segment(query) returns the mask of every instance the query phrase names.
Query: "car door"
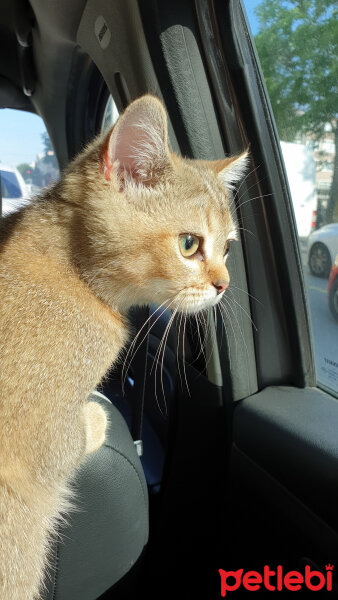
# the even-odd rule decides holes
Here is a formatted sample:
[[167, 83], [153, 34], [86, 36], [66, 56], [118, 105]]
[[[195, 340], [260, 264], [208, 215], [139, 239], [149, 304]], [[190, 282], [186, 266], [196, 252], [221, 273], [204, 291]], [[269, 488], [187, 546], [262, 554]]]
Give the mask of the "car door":
[[[289, 569], [297, 569], [303, 573], [306, 566], [324, 574], [330, 573], [337, 556], [337, 528], [336, 509], [337, 487], [337, 447], [336, 443], [338, 331], [327, 309], [327, 283], [322, 287], [309, 272], [306, 253], [306, 240], [299, 227], [298, 242], [289, 238], [283, 259], [284, 265], [277, 266], [279, 285], [285, 287], [284, 272], [290, 279], [291, 295], [283, 300], [290, 346], [290, 355], [296, 372], [304, 377], [303, 382], [290, 378], [286, 385], [275, 384], [266, 388], [251, 398], [244, 399], [237, 407], [234, 419], [233, 462], [237, 521], [248, 543], [247, 562], [252, 565], [256, 539], [261, 538], [263, 549], [256, 556], [261, 563], [284, 564]], [[274, 124], [268, 93], [270, 88], [275, 111], [279, 111], [279, 104], [274, 98], [273, 84], [278, 80], [278, 68], [273, 67], [274, 57], [270, 47], [270, 60], [266, 45], [268, 27], [280, 26], [282, 32], [283, 17], [289, 17], [288, 49], [290, 61], [299, 62], [298, 73], [290, 69], [289, 78], [297, 79], [300, 69], [303, 79], [299, 81], [305, 91], [313, 82], [307, 83], [306, 61], [312, 61], [312, 69], [316, 69], [316, 24], [313, 11], [317, 11], [317, 18], [321, 25], [321, 36], [337, 23], [332, 13], [333, 5], [328, 3], [323, 14], [319, 2], [307, 3], [308, 14], [302, 14], [300, 4], [293, 2], [290, 11], [299, 9], [298, 19], [275, 4], [245, 2], [256, 36], [258, 49], [262, 56], [264, 69], [262, 73], [243, 7], [232, 11], [232, 26], [240, 45], [246, 66], [246, 77], [255, 113], [253, 120], [259, 127], [256, 134], [265, 149], [272, 150], [274, 158], [264, 157], [268, 178], [274, 166], [281, 156], [278, 142], [287, 134], [282, 118], [278, 120], [278, 130]], [[316, 163], [316, 183], [311, 192], [317, 196], [317, 212], [324, 211], [323, 204], [320, 200], [321, 182], [318, 149], [328, 135], [331, 139], [330, 124], [324, 121], [322, 130], [318, 132], [309, 127], [305, 133], [293, 132], [298, 148], [306, 145]], [[295, 232], [292, 213], [297, 211], [297, 200], [292, 195], [293, 173], [282, 165], [278, 179], [283, 188], [279, 203], [288, 204], [289, 234]], [[302, 54], [296, 44], [297, 26], [313, 32], [314, 38], [307, 46], [307, 58], [300, 64]], [[242, 520], [243, 499], [249, 490], [252, 500], [246, 519]], [[273, 247], [278, 254], [283, 253], [274, 224], [271, 229]], [[325, 89], [324, 74], [317, 70], [315, 76], [322, 79], [323, 102], [329, 103], [329, 91]], [[326, 222], [337, 218], [337, 203], [334, 203]], [[282, 223], [286, 215], [280, 219], [280, 231], [283, 240], [287, 240], [288, 234]], [[330, 52], [337, 52], [337, 47], [328, 38], [327, 43]], [[336, 175], [332, 166], [330, 183], [334, 186]], [[303, 113], [314, 109], [304, 101]], [[298, 263], [298, 277], [292, 263], [296, 259]], [[295, 310], [292, 328], [289, 310]], [[278, 53], [283, 51], [277, 48], [276, 61], [282, 61]], [[297, 345], [299, 361], [294, 362]], [[277, 190], [272, 190], [272, 199], [277, 197]], [[330, 147], [332, 163], [335, 154]], [[294, 91], [294, 104], [299, 100]], [[329, 194], [326, 199], [326, 210], [330, 199]], [[271, 20], [264, 20], [268, 11]], [[267, 355], [264, 360], [268, 368], [269, 362]], [[274, 148], [269, 147], [269, 141], [274, 143]], [[286, 92], [280, 102], [286, 101]], [[268, 88], [264, 87], [264, 74]], [[334, 120], [336, 106], [331, 115]], [[263, 137], [268, 129], [268, 139]], [[286, 78], [280, 80], [286, 86]], [[311, 359], [311, 343], [314, 352]], [[315, 125], [320, 126], [319, 117]]]
[[[257, 377], [257, 392], [246, 397], [235, 397], [232, 438], [230, 507], [228, 515], [231, 532], [223, 530], [230, 547], [225, 553], [223, 570], [237, 569], [254, 570], [262, 574], [266, 564], [276, 572], [279, 565], [286, 572], [294, 569], [303, 575], [312, 570], [317, 572], [318, 579], [303, 581], [303, 587], [319, 591], [337, 556], [337, 522], [336, 513], [337, 487], [337, 375], [338, 338], [333, 319], [329, 330], [326, 326], [327, 297], [319, 308], [312, 297], [314, 284], [308, 274], [302, 239], [298, 239], [289, 185], [280, 147], [280, 137], [275, 125], [268, 94], [243, 5], [231, 1], [225, 5], [217, 2], [204, 33], [209, 39], [212, 26], [218, 51], [227, 65], [234, 96], [233, 109], [250, 142], [254, 170], [242, 186], [238, 208], [245, 231], [242, 236], [252, 317]], [[279, 6], [264, 3], [272, 21]], [[323, 310], [321, 338], [318, 334], [319, 310]], [[216, 82], [215, 56], [209, 60]], [[295, 591], [280, 582], [280, 591]], [[269, 590], [264, 582], [255, 589]], [[270, 47], [271, 66], [275, 57]], [[276, 579], [271, 584], [277, 586]]]

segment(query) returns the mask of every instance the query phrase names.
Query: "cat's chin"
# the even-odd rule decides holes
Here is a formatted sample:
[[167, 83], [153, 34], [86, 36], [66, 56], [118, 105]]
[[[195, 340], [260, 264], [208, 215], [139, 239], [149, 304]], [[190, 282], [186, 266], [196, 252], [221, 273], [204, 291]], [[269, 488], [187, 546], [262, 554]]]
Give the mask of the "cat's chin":
[[223, 293], [219, 295], [207, 298], [197, 298], [185, 303], [181, 303], [178, 311], [187, 314], [192, 314], [190, 315], [196, 314], [201, 311], [211, 308], [217, 305], [221, 301]]

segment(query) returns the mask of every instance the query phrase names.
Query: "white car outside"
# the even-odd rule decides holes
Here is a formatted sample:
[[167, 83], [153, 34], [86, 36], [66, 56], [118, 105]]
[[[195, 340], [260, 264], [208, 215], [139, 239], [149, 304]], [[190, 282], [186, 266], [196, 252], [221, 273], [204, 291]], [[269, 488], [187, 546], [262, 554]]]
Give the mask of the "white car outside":
[[312, 274], [321, 277], [328, 277], [333, 263], [338, 252], [338, 223], [332, 223], [322, 227], [311, 234], [308, 239], [308, 262], [310, 270]]
[[2, 215], [5, 216], [16, 211], [21, 207], [29, 203], [30, 199], [29, 191], [22, 176], [17, 169], [0, 164], [1, 191], [2, 199]]
[[290, 189], [297, 228], [298, 236], [305, 239], [312, 231], [315, 223], [317, 207], [316, 180], [316, 165], [313, 155], [313, 148], [309, 145], [281, 141], [280, 143], [284, 161]]

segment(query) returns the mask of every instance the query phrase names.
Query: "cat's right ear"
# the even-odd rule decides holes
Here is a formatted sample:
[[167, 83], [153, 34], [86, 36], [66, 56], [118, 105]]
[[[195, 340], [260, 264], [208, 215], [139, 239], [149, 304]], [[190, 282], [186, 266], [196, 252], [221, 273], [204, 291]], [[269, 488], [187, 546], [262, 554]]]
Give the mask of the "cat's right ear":
[[106, 144], [103, 156], [103, 172], [106, 179], [110, 180], [113, 173], [119, 177], [122, 186], [131, 180], [137, 184], [151, 185], [158, 177], [165, 167], [170, 161], [168, 144], [167, 121], [166, 113], [160, 101], [152, 96], [146, 95], [133, 102], [120, 117], [110, 134]]
[[242, 180], [248, 168], [249, 160], [249, 148], [239, 155], [237, 155], [214, 161], [210, 161], [209, 165], [219, 177], [225, 187], [231, 188]]

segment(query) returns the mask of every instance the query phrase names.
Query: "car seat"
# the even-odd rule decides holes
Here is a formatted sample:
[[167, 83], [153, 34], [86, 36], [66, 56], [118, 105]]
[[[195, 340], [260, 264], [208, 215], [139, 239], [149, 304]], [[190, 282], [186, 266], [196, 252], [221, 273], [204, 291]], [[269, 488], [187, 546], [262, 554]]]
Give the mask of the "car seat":
[[45, 590], [42, 600], [95, 600], [125, 576], [139, 559], [148, 539], [148, 495], [146, 481], [137, 451], [126, 423], [120, 412], [105, 396], [96, 391], [90, 395], [90, 400], [98, 402], [104, 407], [108, 414], [109, 424], [105, 443], [99, 450], [87, 456], [77, 475], [74, 484], [76, 492], [76, 510], [67, 515], [67, 523], [60, 528], [60, 534], [52, 543], [52, 550], [49, 568], [45, 578]]

